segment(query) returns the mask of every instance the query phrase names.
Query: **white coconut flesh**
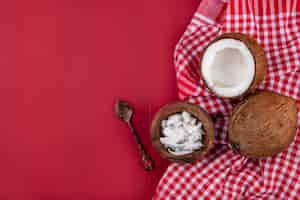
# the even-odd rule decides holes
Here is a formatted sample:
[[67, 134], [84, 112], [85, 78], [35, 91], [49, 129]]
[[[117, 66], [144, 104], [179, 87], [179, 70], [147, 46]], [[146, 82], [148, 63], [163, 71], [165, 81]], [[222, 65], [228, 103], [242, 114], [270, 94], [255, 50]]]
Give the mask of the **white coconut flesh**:
[[255, 61], [253, 56], [251, 52], [247, 46], [241, 41], [234, 39], [229, 39], [225, 38], [227, 39], [222, 39], [215, 42], [210, 45], [209, 46], [204, 53], [202, 60], [201, 67], [202, 76], [209, 88], [213, 90], [217, 95], [224, 97], [236, 97], [242, 95], [250, 87], [255, 75]]

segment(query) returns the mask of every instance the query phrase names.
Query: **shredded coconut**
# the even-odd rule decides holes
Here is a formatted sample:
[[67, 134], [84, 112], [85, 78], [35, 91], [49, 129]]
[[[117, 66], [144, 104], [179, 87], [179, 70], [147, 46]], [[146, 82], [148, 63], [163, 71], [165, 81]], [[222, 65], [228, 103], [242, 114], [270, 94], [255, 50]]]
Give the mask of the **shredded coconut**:
[[189, 112], [183, 111], [184, 112], [171, 115], [165, 120], [161, 122], [162, 133], [163, 137], [160, 138], [160, 142], [167, 148], [169, 152], [175, 155], [183, 155], [191, 153], [196, 150], [200, 149], [203, 146], [202, 141], [202, 137], [204, 134], [202, 127], [202, 123], [196, 118], [192, 116]]

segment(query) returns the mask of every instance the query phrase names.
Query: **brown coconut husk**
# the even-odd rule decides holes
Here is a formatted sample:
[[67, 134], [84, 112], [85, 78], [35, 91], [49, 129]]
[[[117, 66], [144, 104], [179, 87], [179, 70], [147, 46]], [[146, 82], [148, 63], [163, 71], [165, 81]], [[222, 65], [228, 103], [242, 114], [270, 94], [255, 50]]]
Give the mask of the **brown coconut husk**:
[[[152, 122], [151, 127], [151, 139], [153, 145], [162, 157], [174, 162], [186, 163], [190, 163], [200, 159], [209, 152], [209, 150], [213, 147], [214, 141], [214, 130], [213, 123], [209, 115], [197, 105], [185, 102], [177, 102], [169, 104], [162, 107], [155, 115]], [[195, 117], [202, 123], [205, 134], [203, 137], [202, 143], [204, 144], [204, 147], [189, 154], [179, 156], [171, 154], [168, 151], [160, 141], [160, 137], [162, 136], [161, 129], [161, 122], [166, 119], [171, 115], [182, 112], [184, 111], [189, 112]]]
[[[252, 93], [254, 93], [258, 86], [263, 80], [265, 76], [267, 67], [267, 61], [265, 53], [263, 48], [259, 45], [255, 39], [247, 35], [239, 33], [224, 33], [211, 42], [210, 43], [204, 50], [202, 55], [203, 55], [206, 50], [210, 45], [219, 40], [227, 38], [239, 40], [243, 42], [249, 49], [253, 56], [255, 63], [255, 74], [251, 84], [247, 90], [241, 94], [237, 96], [233, 97], [225, 97], [221, 96], [218, 94], [216, 94], [212, 88], [209, 88], [204, 78], [202, 78], [207, 88], [213, 93], [217, 96], [222, 98], [237, 99], [241, 99], [246, 96]], [[200, 68], [199, 71], [200, 77], [203, 77], [202, 73]], [[201, 58], [200, 63], [200, 67], [202, 67], [202, 56]]]
[[294, 139], [297, 127], [297, 107], [296, 102], [294, 99], [271, 92], [261, 91], [248, 97], [242, 102], [234, 108], [229, 123], [228, 135], [230, 143], [233, 149], [240, 153], [242, 155], [252, 158], [261, 158], [275, 155], [285, 150]]

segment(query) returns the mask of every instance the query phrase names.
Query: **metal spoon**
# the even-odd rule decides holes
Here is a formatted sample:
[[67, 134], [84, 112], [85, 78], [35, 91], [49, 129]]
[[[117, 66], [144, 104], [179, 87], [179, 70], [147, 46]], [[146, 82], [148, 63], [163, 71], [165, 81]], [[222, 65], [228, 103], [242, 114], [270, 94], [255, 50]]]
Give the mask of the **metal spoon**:
[[142, 157], [142, 162], [145, 169], [145, 170], [149, 171], [153, 169], [154, 167], [154, 162], [150, 156], [148, 155], [142, 142], [134, 128], [131, 121], [133, 114], [133, 108], [126, 102], [121, 100], [117, 100], [115, 104], [115, 111], [118, 117], [122, 120], [127, 123], [128, 127], [129, 127], [132, 134], [137, 145], [139, 151]]

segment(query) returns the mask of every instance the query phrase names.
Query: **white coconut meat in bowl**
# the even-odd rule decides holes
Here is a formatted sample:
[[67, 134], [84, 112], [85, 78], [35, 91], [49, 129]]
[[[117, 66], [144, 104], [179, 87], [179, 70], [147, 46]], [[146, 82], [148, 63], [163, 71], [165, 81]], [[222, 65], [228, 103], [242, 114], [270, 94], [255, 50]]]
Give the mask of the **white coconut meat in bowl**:
[[233, 98], [242, 96], [247, 93], [253, 91], [262, 80], [264, 76], [266, 62], [263, 50], [254, 40], [242, 34], [237, 33], [235, 34], [225, 34], [213, 42], [206, 48], [203, 54], [201, 62], [201, 74], [208, 88], [218, 96], [228, 98]]

